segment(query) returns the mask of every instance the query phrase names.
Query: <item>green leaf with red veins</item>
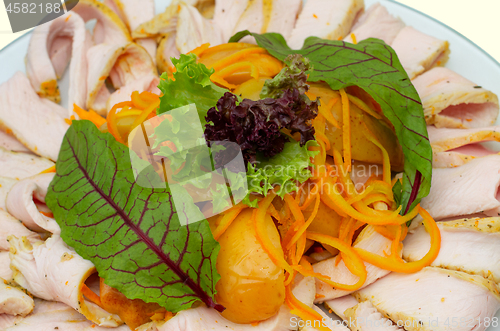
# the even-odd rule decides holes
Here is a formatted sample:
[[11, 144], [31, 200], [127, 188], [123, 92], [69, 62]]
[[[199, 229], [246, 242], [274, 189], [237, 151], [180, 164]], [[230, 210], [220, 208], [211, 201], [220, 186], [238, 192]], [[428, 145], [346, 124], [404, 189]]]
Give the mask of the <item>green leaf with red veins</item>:
[[[141, 299], [147, 302], [156, 302], [170, 312], [176, 312], [189, 308], [199, 300], [221, 312], [224, 308], [214, 302], [215, 286], [220, 277], [215, 267], [219, 246], [212, 236], [207, 220], [181, 226], [178, 214], [194, 212], [187, 192], [184, 205], [174, 207], [172, 195], [168, 188], [156, 189], [139, 186], [133, 172], [128, 148], [117, 142], [109, 133], [101, 133], [90, 121], [74, 121], [64, 137], [57, 163], [57, 172], [49, 188], [46, 201], [62, 231], [61, 235], [66, 244], [74, 248], [78, 254], [94, 263], [99, 274], [109, 286], [117, 289], [130, 299]], [[143, 181], [156, 182], [160, 179], [150, 166], [139, 174]]]

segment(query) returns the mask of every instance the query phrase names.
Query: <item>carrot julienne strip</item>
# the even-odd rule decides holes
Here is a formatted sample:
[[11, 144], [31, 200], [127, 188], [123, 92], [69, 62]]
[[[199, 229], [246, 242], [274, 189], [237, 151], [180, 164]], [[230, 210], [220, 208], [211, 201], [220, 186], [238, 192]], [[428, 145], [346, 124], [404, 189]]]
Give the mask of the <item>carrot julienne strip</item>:
[[240, 213], [242, 210], [246, 208], [246, 205], [239, 205], [230, 209], [223, 214], [218, 225], [214, 231], [213, 234], [214, 239], [217, 240], [227, 229]]
[[100, 307], [104, 309], [102, 306], [101, 300], [99, 296], [91, 290], [84, 284], [82, 284], [81, 287], [81, 291], [82, 293], [86, 298]]

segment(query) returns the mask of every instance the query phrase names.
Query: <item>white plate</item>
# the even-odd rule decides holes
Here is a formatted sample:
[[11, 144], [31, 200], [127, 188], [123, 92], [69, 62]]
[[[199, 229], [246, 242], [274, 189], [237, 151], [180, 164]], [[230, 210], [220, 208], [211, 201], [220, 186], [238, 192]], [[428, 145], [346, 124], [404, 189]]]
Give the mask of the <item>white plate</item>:
[[[404, 5], [391, 0], [365, 0], [366, 7], [378, 2], [384, 5], [393, 15], [398, 16], [408, 25], [412, 26], [421, 31], [438, 38], [449, 41], [451, 51], [450, 58], [446, 66], [479, 85], [494, 92], [495, 94], [500, 95], [500, 64], [492, 57], [468, 39], [454, 30], [440, 22], [422, 13]], [[24, 61], [31, 33], [29, 33], [16, 40], [6, 47], [0, 53], [0, 62], [1, 66], [0, 75], [0, 83], [7, 81], [17, 71], [25, 72], [25, 65]], [[170, 2], [170, 0], [155, 0], [157, 13], [163, 11]], [[65, 103], [65, 92], [67, 89], [67, 77], [64, 77], [60, 85], [63, 106]], [[500, 326], [498, 327], [490, 327], [487, 331], [500, 331]], [[495, 316], [500, 319], [500, 312]], [[500, 120], [496, 122], [500, 126]]]

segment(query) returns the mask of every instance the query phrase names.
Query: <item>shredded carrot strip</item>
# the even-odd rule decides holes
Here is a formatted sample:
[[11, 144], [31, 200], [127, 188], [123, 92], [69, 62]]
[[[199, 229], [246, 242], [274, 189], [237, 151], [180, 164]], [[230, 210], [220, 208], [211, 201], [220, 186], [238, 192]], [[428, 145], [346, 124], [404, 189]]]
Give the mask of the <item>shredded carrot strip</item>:
[[383, 202], [389, 205], [391, 205], [391, 202], [385, 195], [381, 194], [373, 194], [361, 200], [365, 203], [364, 204], [368, 206], [369, 205], [378, 202]]
[[270, 204], [268, 209], [267, 212], [279, 222], [281, 221], [280, 215], [276, 209], [273, 204]]
[[382, 118], [380, 114], [373, 110], [360, 99], [352, 95], [348, 94], [347, 95], [348, 97], [351, 102], [359, 108], [373, 117], [377, 119], [381, 119]]
[[45, 216], [53, 218], [54, 217], [53, 213], [49, 212], [46, 212], [40, 211], [41, 214]]
[[108, 129], [109, 133], [113, 135], [117, 141], [123, 144], [125, 144], [125, 143], [123, 139], [119, 133], [116, 122], [116, 112], [118, 108], [121, 108], [125, 106], [130, 106], [130, 102], [123, 102], [121, 103], [115, 104], [109, 112], [107, 117]]
[[234, 89], [238, 86], [228, 82], [224, 79], [215, 73], [213, 74], [212, 74], [210, 78], [212, 82], [213, 82], [219, 85], [228, 89]]
[[335, 104], [339, 101], [339, 98], [333, 98], [323, 107], [319, 107], [319, 113], [323, 116], [324, 116], [327, 121], [335, 127], [339, 129], [340, 129], [340, 126], [338, 122], [335, 118], [332, 113], [332, 109]]
[[299, 316], [302, 320], [306, 321], [310, 321], [309, 323], [314, 326], [317, 330], [322, 331], [330, 331], [330, 329], [324, 326], [322, 322], [322, 316], [311, 308], [306, 305], [296, 298], [291, 290], [290, 286], [285, 287], [285, 302], [290, 309], [292, 314]]
[[92, 302], [102, 308], [102, 305], [100, 297], [91, 290], [84, 284], [81, 287], [81, 291], [84, 296]]
[[371, 131], [368, 128], [365, 123], [363, 123], [364, 131], [363, 129], [363, 134], [366, 138], [380, 149], [382, 153], [383, 158], [383, 180], [388, 184], [392, 183], [391, 182], [391, 171], [389, 155], [387, 151], [384, 147]]
[[252, 63], [248, 61], [241, 61], [243, 62], [238, 62], [230, 65], [222, 69], [217, 72], [217, 75], [225, 79], [226, 77], [231, 75], [244, 69], [249, 69], [251, 77], [257, 79], [259, 78], [259, 72], [257, 67]]
[[354, 249], [364, 261], [383, 269], [403, 273], [413, 273], [418, 271], [431, 264], [439, 254], [441, 239], [440, 231], [434, 219], [422, 208], [418, 206], [419, 213], [423, 218], [423, 222], [426, 229], [430, 233], [431, 246], [426, 255], [421, 260], [405, 263], [399, 256], [399, 255], [387, 257], [383, 257], [360, 248], [355, 247]]
[[121, 118], [131, 116], [137, 116], [141, 114], [143, 112], [139, 110], [127, 109], [126, 110], [122, 110], [118, 113], [116, 114], [116, 118]]
[[46, 169], [39, 173], [41, 174], [48, 173], [52, 173], [56, 172], [56, 165], [54, 165]]
[[354, 291], [360, 288], [365, 283], [367, 276], [366, 268], [363, 261], [360, 257], [354, 250], [351, 246], [342, 241], [337, 238], [322, 234], [318, 233], [308, 232], [306, 234], [306, 238], [328, 245], [337, 249], [344, 254], [344, 256], [350, 260], [350, 264], [346, 262], [346, 267], [355, 275], [359, 277], [359, 279], [356, 283], [351, 285], [347, 284], [341, 284], [330, 280], [327, 283], [339, 289]]
[[346, 93], [344, 89], [340, 89], [341, 98], [342, 102], [343, 116], [342, 130], [343, 142], [343, 151], [344, 161], [346, 168], [347, 172], [349, 172], [351, 168], [351, 138], [350, 121], [350, 117], [349, 100]]
[[151, 104], [144, 110], [142, 114], [137, 117], [131, 126], [131, 130], [132, 130], [137, 126], [144, 122], [147, 118], [152, 112], [156, 111], [160, 104], [160, 100], [158, 99], [157, 101]]
[[346, 200], [348, 204], [352, 204], [365, 198], [371, 193], [374, 191], [374, 187], [373, 186], [369, 186], [363, 190], [362, 191], [362, 192], [356, 195], [351, 197]]
[[286, 194], [284, 197], [284, 201], [288, 204], [291, 212], [293, 216], [296, 221], [304, 222], [304, 216], [302, 213], [298, 204], [295, 200], [290, 194]]
[[223, 214], [217, 227], [214, 231], [213, 234], [214, 239], [217, 240], [227, 229], [240, 213], [242, 210], [246, 208], [246, 205], [242, 204], [241, 204], [230, 209]]
[[302, 224], [293, 236], [288, 243], [286, 247], [288, 249], [295, 243], [297, 242], [301, 235], [302, 236], [306, 231], [306, 230], [312, 222], [316, 216], [318, 212], [319, 209], [320, 199], [319, 193], [315, 195], [316, 199], [313, 211], [306, 222]]
[[235, 63], [242, 58], [250, 54], [264, 54], [268, 52], [264, 49], [260, 47], [252, 47], [250, 48], [246, 48], [241, 50], [222, 59], [214, 63], [211, 67], [216, 71], [222, 70], [224, 68], [230, 65]]
[[[211, 47], [207, 49], [203, 52], [203, 56], [209, 55], [210, 54], [219, 52], [224, 51], [235, 50], [239, 50], [249, 48], [255, 48], [255, 44], [241, 43], [224, 43], [226, 44], [222, 44], [215, 46]], [[203, 45], [199, 47], [201, 48]]]
[[278, 266], [290, 273], [292, 273], [292, 269], [290, 266], [281, 255], [282, 253], [279, 248], [275, 247], [266, 234], [267, 231], [264, 223], [266, 212], [269, 206], [276, 195], [274, 192], [269, 192], [267, 196], [264, 199], [260, 201], [258, 209], [254, 209], [252, 216], [254, 227], [258, 241], [259, 241], [265, 251], [273, 262]]
[[[393, 225], [387, 225], [385, 226], [373, 226], [375, 231], [376, 231], [387, 238], [394, 240], [395, 236], [396, 236], [397, 228], [401, 226]], [[408, 230], [407, 226], [402, 226], [402, 229], [401, 240], [404, 240], [407, 234]]]
[[209, 47], [210, 49], [210, 43], [205, 43], [200, 46], [187, 53], [188, 54], [194, 54], [198, 57], [200, 57]]
[[84, 120], [88, 120], [95, 124], [97, 126], [96, 127], [100, 128], [105, 122], [106, 124], [106, 119], [105, 119], [94, 111], [92, 110], [86, 111], [81, 108], [75, 104], [73, 104], [73, 111], [77, 114], [80, 119]]
[[149, 103], [148, 102], [143, 100], [139, 94], [139, 92], [137, 91], [133, 91], [131, 95], [131, 99], [133, 106], [141, 110], [142, 110], [146, 109], [149, 105]]

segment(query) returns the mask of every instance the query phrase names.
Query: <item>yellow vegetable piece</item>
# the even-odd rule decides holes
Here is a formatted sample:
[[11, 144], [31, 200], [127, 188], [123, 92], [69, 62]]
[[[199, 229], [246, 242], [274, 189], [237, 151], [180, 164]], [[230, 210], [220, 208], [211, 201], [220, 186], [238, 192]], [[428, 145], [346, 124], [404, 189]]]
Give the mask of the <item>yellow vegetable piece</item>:
[[[242, 211], [219, 238], [220, 250], [217, 260], [217, 269], [221, 277], [216, 286], [217, 291], [216, 300], [227, 309], [221, 314], [226, 318], [236, 323], [251, 323], [266, 319], [276, 314], [283, 303], [285, 298], [284, 277], [283, 269], [276, 266], [257, 239], [252, 219], [253, 209], [248, 208]], [[280, 247], [280, 238], [277, 230], [270, 216], [266, 212], [264, 221], [268, 238], [275, 246]]]

